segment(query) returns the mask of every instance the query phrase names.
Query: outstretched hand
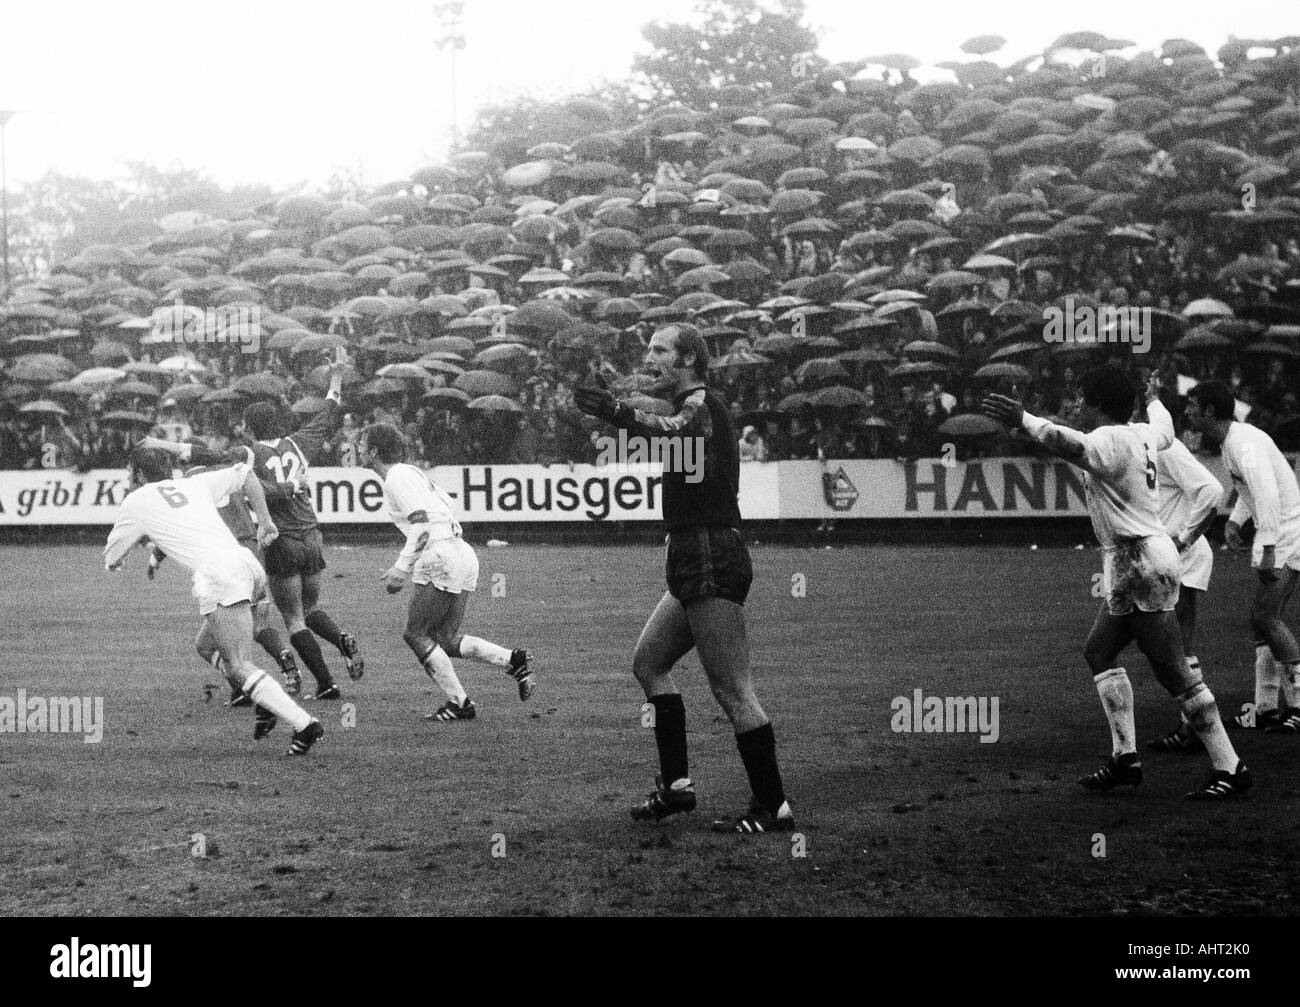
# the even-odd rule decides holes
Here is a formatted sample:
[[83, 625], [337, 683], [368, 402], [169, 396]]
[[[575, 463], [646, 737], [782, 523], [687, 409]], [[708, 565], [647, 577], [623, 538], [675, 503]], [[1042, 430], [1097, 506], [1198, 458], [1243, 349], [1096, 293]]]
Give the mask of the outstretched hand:
[[1022, 425], [1024, 410], [1023, 405], [1018, 401], [1002, 394], [989, 394], [981, 401], [981, 410], [985, 415], [1002, 423], [1014, 429]]
[[613, 420], [618, 411], [619, 403], [612, 393], [603, 388], [585, 387], [580, 387], [574, 390], [574, 403], [583, 412], [606, 421]]

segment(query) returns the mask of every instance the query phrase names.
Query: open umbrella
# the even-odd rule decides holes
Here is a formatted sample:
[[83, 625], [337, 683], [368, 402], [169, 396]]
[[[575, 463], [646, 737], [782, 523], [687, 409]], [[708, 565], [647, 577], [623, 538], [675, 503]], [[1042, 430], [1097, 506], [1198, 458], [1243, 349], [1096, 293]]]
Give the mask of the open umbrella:
[[1183, 310], [1183, 315], [1190, 318], [1232, 317], [1234, 313], [1232, 308], [1223, 302], [1209, 297], [1191, 301]]
[[258, 372], [241, 377], [230, 386], [231, 390], [241, 394], [258, 397], [281, 397], [287, 392], [287, 385], [282, 379], [268, 372]]
[[471, 400], [471, 396], [462, 390], [452, 387], [442, 387], [429, 390], [422, 398], [422, 402], [442, 408], [448, 408], [458, 405], [467, 405]]
[[747, 349], [742, 348], [713, 359], [709, 365], [711, 369], [760, 370], [772, 364], [770, 358]]
[[811, 381], [823, 381], [849, 378], [848, 372], [839, 360], [831, 358], [815, 358], [804, 363], [795, 371], [795, 378], [802, 383], [807, 383]]
[[978, 413], [969, 413], [952, 417], [940, 424], [936, 431], [942, 436], [960, 438], [987, 436], [1005, 433], [1005, 428], [995, 420]]
[[1025, 381], [1031, 377], [1030, 371], [1025, 367], [1004, 361], [988, 363], [976, 370], [973, 377], [984, 379], [1007, 379]]
[[25, 404], [18, 409], [19, 414], [35, 414], [44, 415], [69, 416], [68, 410], [57, 403], [50, 400], [36, 400]]
[[865, 407], [871, 404], [865, 395], [861, 392], [843, 385], [834, 385], [815, 392], [809, 396], [809, 403], [817, 408], [840, 409], [846, 408]]
[[484, 370], [469, 370], [455, 379], [453, 386], [475, 397], [496, 395], [505, 396], [513, 396], [517, 394], [516, 384], [509, 376], [496, 371]]
[[480, 411], [491, 412], [502, 412], [523, 413], [523, 407], [517, 402], [512, 399], [499, 394], [489, 394], [474, 399], [468, 403], [468, 408]]
[[[75, 373], [76, 369], [72, 362], [63, 357], [53, 354], [38, 353], [19, 357], [10, 368], [6, 375], [9, 380], [39, 384], [46, 384], [66, 379]], [[118, 377], [124, 376], [124, 372], [117, 371]]]
[[432, 374], [420, 364], [405, 362], [399, 362], [383, 366], [376, 371], [376, 375], [380, 378], [396, 380], [411, 380], [424, 381], [432, 378]]
[[[91, 386], [106, 385], [125, 379], [127, 375], [125, 371], [117, 368], [107, 367], [96, 367], [85, 370], [78, 374], [71, 380], [78, 384]], [[15, 378], [19, 377], [11, 371], [10, 376]]]
[[152, 427], [155, 421], [147, 416], [138, 412], [122, 410], [105, 413], [100, 418], [100, 422], [105, 425]]

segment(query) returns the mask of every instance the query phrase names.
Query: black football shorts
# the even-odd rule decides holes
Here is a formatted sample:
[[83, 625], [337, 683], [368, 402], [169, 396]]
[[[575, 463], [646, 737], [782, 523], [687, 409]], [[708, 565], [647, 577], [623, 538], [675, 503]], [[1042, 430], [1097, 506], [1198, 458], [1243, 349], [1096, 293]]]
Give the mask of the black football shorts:
[[744, 605], [753, 579], [751, 560], [741, 533], [737, 529], [722, 527], [698, 527], [670, 532], [668, 536], [666, 563], [667, 586], [671, 595], [684, 605], [695, 598], [716, 596]]
[[265, 569], [268, 575], [276, 577], [306, 576], [316, 574], [325, 569], [326, 565], [323, 555], [323, 540], [319, 527], [296, 536], [282, 535], [265, 547]]

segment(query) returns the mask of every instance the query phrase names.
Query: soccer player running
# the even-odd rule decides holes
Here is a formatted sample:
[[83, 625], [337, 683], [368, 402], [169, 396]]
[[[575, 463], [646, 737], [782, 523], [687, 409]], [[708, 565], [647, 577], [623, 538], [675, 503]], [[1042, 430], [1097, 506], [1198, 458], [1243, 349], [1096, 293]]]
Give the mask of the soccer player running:
[[[1175, 613], [1180, 628], [1189, 671], [1195, 678], [1201, 675], [1200, 660], [1194, 654], [1195, 629], [1199, 599], [1208, 589], [1214, 565], [1213, 552], [1203, 534], [1216, 515], [1223, 488], [1211, 472], [1198, 461], [1182, 441], [1175, 437], [1171, 445], [1157, 454], [1157, 479], [1160, 522], [1173, 540], [1180, 557], [1179, 595]], [[1184, 717], [1178, 726], [1167, 734], [1148, 743], [1148, 748], [1155, 751], [1184, 752], [1200, 751], [1203, 745]]]
[[[259, 520], [258, 541], [264, 546], [274, 541], [278, 533], [258, 480], [251, 474], [250, 461], [183, 479], [172, 479], [172, 454], [158, 450], [137, 448], [128, 462], [132, 491], [126, 498], [103, 551], [106, 569], [117, 572], [130, 549], [147, 538], [193, 574], [193, 588], [204, 622], [202, 643], [220, 651], [227, 676], [259, 707], [290, 724], [294, 730], [287, 755], [304, 755], [324, 733], [322, 725], [289, 697], [277, 681], [252, 663], [253, 619], [251, 603], [265, 586], [265, 574], [251, 553], [239, 544], [217, 512], [216, 503], [241, 485]], [[262, 718], [255, 729], [255, 738], [266, 735], [268, 718]]]
[[674, 395], [674, 415], [660, 416], [633, 409], [602, 388], [578, 388], [574, 402], [585, 412], [639, 436], [670, 446], [667, 458], [685, 459], [684, 440], [695, 437], [703, 472], [686, 473], [670, 463], [663, 473], [663, 516], [667, 527], [666, 590], [642, 631], [633, 656], [633, 672], [654, 710], [654, 728], [661, 770], [653, 792], [630, 812], [636, 821], [655, 821], [696, 808], [696, 797], [688, 769], [684, 703], [670, 674], [674, 664], [695, 647], [713, 692], [731, 722], [753, 794], [748, 809], [738, 817], [712, 822], [714, 831], [750, 833], [794, 830], [794, 817], [783, 790], [773, 730], [755, 694], [751, 675], [744, 605], [752, 580], [751, 561], [740, 530], [738, 439], [725, 401], [705, 385], [709, 359], [706, 343], [694, 325], [670, 325], [653, 333], [645, 359], [646, 370], [660, 378], [657, 390]]
[[[324, 406], [302, 429], [286, 435], [279, 406], [270, 402], [256, 402], [244, 409], [243, 428], [252, 441], [256, 471], [270, 509], [281, 534], [265, 551], [269, 591], [287, 626], [293, 646], [317, 682], [315, 699], [339, 699], [340, 693], [313, 633], [333, 644], [345, 659], [348, 672], [353, 680], [361, 678], [365, 667], [355, 637], [340, 630], [328, 613], [319, 607], [320, 574], [325, 568], [323, 542], [310, 493], [308, 461], [341, 422], [341, 393], [343, 364], [337, 361], [330, 369], [331, 381]], [[199, 465], [229, 463], [228, 456], [184, 443], [169, 447], [183, 460]]]
[[1213, 771], [1186, 797], [1203, 800], [1225, 799], [1249, 791], [1253, 781], [1226, 734], [1210, 688], [1188, 667], [1175, 610], [1179, 594], [1179, 557], [1171, 538], [1160, 523], [1157, 476], [1157, 453], [1170, 447], [1175, 437], [1171, 416], [1159, 400], [1159, 376], [1153, 372], [1145, 393], [1148, 423], [1130, 423], [1138, 388], [1120, 367], [1110, 363], [1085, 372], [1078, 381], [1082, 399], [1078, 412], [1087, 434], [1028, 414], [1018, 401], [1002, 395], [988, 395], [981, 404], [984, 413], [1013, 427], [1021, 427], [1051, 452], [1083, 469], [1087, 503], [1095, 534], [1103, 548], [1105, 599], [1083, 648], [1109, 724], [1113, 743], [1112, 756], [1103, 767], [1077, 781], [1086, 789], [1096, 791], [1139, 785], [1144, 775], [1136, 749], [1132, 688], [1125, 669], [1114, 664], [1129, 642], [1135, 642], [1148, 659], [1160, 684], [1176, 699], [1179, 709], [1207, 750]]
[[389, 423], [377, 423], [364, 428], [358, 440], [358, 460], [362, 467], [373, 469], [383, 478], [386, 502], [391, 519], [406, 536], [406, 543], [395, 563], [382, 577], [388, 594], [400, 593], [409, 575], [414, 585], [403, 638], [425, 671], [447, 696], [445, 704], [424, 719], [443, 722], [473, 719], [478, 711], [456, 674], [450, 657], [464, 657], [501, 668], [516, 681], [521, 702], [530, 698], [536, 688], [526, 649], [510, 649], [460, 632], [470, 592], [475, 591], [480, 567], [474, 551], [464, 540], [449, 497], [421, 469], [405, 462], [405, 441], [401, 432]]
[[[281, 670], [285, 691], [291, 696], [300, 694], [301, 677], [292, 651], [272, 620], [269, 597], [264, 588], [252, 602], [254, 618], [254, 639], [277, 663]], [[227, 498], [217, 501], [218, 513], [238, 542], [251, 552], [260, 565], [264, 567], [264, 557], [248, 502], [241, 487], [237, 487]], [[196, 648], [201, 658], [216, 668], [228, 679], [220, 653], [212, 644], [211, 638], [201, 629], [196, 641]], [[146, 573], [152, 581], [165, 558], [165, 553], [154, 544]], [[253, 705], [236, 682], [231, 682], [230, 707]], [[147, 448], [169, 443], [145, 437], [140, 444]], [[187, 477], [202, 471], [212, 471], [225, 466], [190, 469], [185, 473]], [[274, 725], [274, 718], [270, 718], [268, 729]]]
[[[1230, 388], [1219, 381], [1202, 382], [1191, 389], [1185, 418], [1189, 426], [1201, 432], [1207, 444], [1219, 447], [1237, 498], [1225, 528], [1225, 538], [1233, 548], [1244, 548], [1240, 528], [1249, 517], [1254, 519], [1256, 530], [1252, 550], [1252, 565], [1258, 577], [1249, 619], [1255, 638], [1256, 668], [1254, 726], [1271, 733], [1300, 733], [1300, 645], [1284, 621], [1283, 612], [1300, 576], [1300, 487], [1295, 474], [1270, 436], [1254, 426], [1234, 420], [1235, 399]], [[1245, 715], [1236, 719], [1238, 726], [1250, 726], [1250, 718]]]

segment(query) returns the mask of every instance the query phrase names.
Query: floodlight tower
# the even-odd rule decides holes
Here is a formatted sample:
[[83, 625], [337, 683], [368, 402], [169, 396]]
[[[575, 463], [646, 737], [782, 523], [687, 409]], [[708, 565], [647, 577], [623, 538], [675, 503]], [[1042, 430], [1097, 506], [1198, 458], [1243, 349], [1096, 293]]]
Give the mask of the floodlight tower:
[[465, 48], [465, 38], [461, 31], [461, 20], [464, 4], [461, 0], [449, 0], [449, 2], [438, 2], [433, 5], [435, 14], [438, 18], [443, 32], [434, 40], [440, 50], [450, 50], [449, 60], [450, 70], [450, 96], [452, 120], [452, 147], [455, 148], [459, 141], [457, 95], [457, 51]]

